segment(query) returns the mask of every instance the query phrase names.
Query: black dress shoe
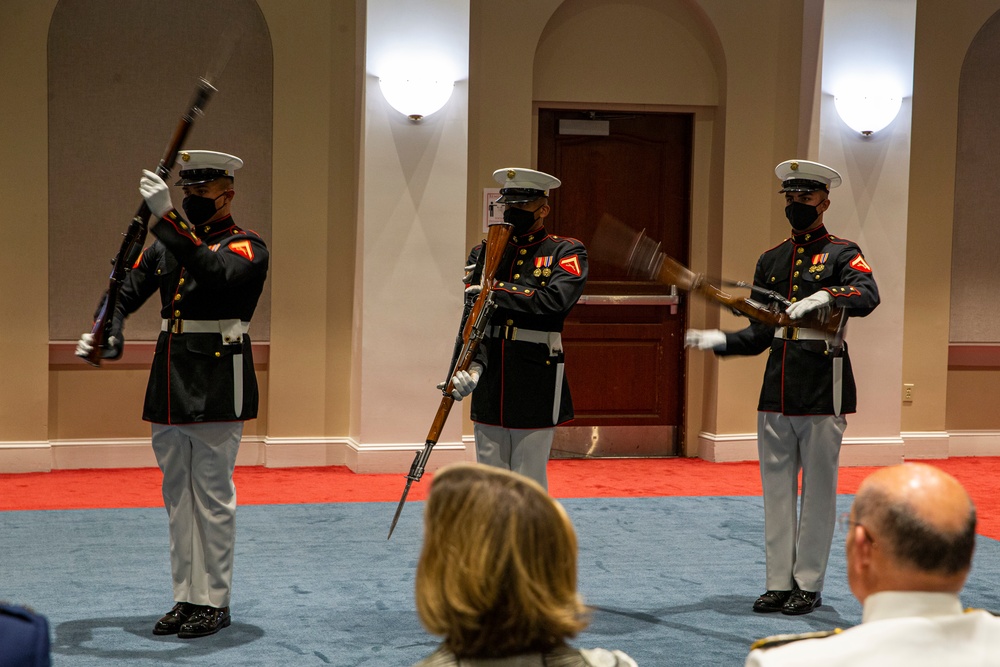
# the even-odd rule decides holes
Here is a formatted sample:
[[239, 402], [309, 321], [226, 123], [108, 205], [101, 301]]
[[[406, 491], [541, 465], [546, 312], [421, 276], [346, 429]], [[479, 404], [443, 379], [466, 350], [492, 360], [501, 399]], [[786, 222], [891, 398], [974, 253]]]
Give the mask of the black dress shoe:
[[184, 602], [177, 602], [174, 607], [156, 622], [152, 631], [154, 635], [166, 635], [177, 634], [181, 626], [199, 607], [195, 605]]
[[229, 607], [218, 608], [207, 606], [200, 606], [179, 629], [176, 635], [180, 638], [195, 638], [213, 634], [230, 625], [231, 621]]
[[797, 615], [808, 614], [821, 605], [822, 600], [820, 592], [812, 592], [795, 589], [780, 611], [787, 615]]
[[753, 611], [760, 613], [769, 613], [781, 611], [784, 605], [793, 592], [789, 590], [769, 590], [757, 598], [753, 605]]

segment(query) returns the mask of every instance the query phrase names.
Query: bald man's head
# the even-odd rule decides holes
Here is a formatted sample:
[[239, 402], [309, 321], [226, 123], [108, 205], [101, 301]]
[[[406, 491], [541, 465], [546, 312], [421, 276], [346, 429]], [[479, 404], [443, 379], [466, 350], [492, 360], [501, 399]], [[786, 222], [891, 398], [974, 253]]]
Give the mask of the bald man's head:
[[874, 540], [900, 568], [931, 576], [950, 578], [960, 577], [962, 584], [971, 564], [975, 541], [976, 514], [971, 499], [957, 480], [939, 469], [925, 464], [907, 463], [882, 469], [869, 476], [860, 486], [854, 502], [853, 520], [867, 529]]

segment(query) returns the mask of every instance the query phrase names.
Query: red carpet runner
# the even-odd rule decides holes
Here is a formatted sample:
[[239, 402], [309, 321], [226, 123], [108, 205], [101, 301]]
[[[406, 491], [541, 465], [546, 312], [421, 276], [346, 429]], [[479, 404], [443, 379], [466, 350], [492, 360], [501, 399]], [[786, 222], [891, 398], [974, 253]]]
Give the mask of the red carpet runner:
[[[558, 498], [678, 496], [714, 496], [761, 495], [759, 472], [755, 462], [717, 463], [681, 458], [677, 459], [627, 459], [553, 460], [549, 466], [550, 493]], [[0, 511], [19, 510], [160, 507], [160, 472], [157, 468], [69, 470], [44, 473], [0, 474]], [[344, 467], [290, 468], [237, 467], [235, 475], [240, 505], [398, 501], [405, 483], [404, 474], [356, 474]], [[974, 457], [927, 461], [959, 478], [977, 504], [980, 534], [1000, 540], [1000, 499], [996, 480], [1000, 478], [1000, 457]], [[853, 494], [861, 481], [876, 468], [859, 467], [840, 469], [839, 493]], [[431, 473], [410, 488], [409, 500], [425, 500]]]

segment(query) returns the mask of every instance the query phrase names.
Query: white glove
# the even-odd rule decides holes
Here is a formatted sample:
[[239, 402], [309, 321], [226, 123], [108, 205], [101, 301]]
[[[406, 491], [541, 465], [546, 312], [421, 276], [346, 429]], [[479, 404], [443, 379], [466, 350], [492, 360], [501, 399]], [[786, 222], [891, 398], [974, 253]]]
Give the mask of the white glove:
[[[94, 348], [94, 338], [92, 333], [84, 333], [79, 340], [74, 355], [84, 358], [88, 357]], [[108, 337], [108, 348], [101, 352], [101, 358], [116, 358], [121, 355], [121, 344], [115, 336]]]
[[169, 188], [160, 176], [148, 170], [143, 170], [143, 177], [140, 179], [139, 190], [146, 202], [150, 210], [156, 217], [161, 218], [174, 208], [171, 199]]
[[470, 394], [476, 387], [480, 378], [483, 368], [480, 364], [472, 363], [467, 371], [457, 371], [452, 379], [453, 391], [452, 389], [452, 396], [455, 400], [460, 401], [466, 396]]
[[482, 289], [482, 284], [473, 284], [465, 288], [464, 292], [467, 297], [478, 297]]
[[692, 329], [685, 332], [685, 347], [693, 347], [700, 350], [705, 350], [724, 351], [727, 345], [726, 334], [720, 330], [716, 329], [710, 330], [696, 330]]
[[791, 304], [786, 311], [787, 315], [793, 320], [801, 318], [810, 312], [823, 308], [828, 307], [832, 301], [832, 296], [827, 291], [819, 291], [796, 302]]

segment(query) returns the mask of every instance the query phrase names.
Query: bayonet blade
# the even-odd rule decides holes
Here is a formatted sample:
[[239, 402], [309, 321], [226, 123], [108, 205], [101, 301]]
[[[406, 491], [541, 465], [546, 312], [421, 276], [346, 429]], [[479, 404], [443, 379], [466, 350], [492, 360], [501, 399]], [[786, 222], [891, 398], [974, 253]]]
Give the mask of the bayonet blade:
[[409, 477], [407, 477], [407, 481], [401, 498], [394, 515], [388, 535], [387, 540], [390, 539], [399, 519], [413, 480]]

